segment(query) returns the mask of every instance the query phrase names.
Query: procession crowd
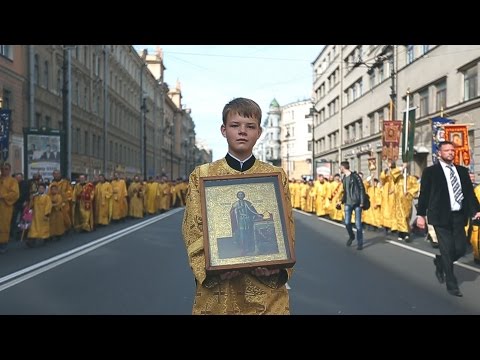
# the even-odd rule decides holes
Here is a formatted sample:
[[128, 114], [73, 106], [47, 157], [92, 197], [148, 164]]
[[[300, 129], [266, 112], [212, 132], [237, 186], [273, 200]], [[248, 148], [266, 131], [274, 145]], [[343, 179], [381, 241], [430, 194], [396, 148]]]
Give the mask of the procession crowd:
[[1, 168], [0, 185], [0, 254], [7, 251], [9, 241], [23, 240], [28, 247], [38, 246], [49, 240], [57, 240], [70, 231], [81, 232], [89, 232], [100, 226], [106, 226], [113, 222], [123, 221], [127, 217], [142, 218], [147, 214], [163, 213], [173, 207], [184, 206], [187, 183], [181, 179], [170, 181], [164, 176], [149, 179], [145, 182], [137, 175], [132, 179], [126, 179], [115, 173], [109, 181], [103, 174], [96, 176], [90, 182], [83, 173], [74, 182], [62, 177], [58, 170], [54, 171], [52, 181], [43, 181], [40, 174], [34, 174], [32, 179], [25, 180], [22, 173], [10, 175], [11, 167], [9, 163], [4, 163]]

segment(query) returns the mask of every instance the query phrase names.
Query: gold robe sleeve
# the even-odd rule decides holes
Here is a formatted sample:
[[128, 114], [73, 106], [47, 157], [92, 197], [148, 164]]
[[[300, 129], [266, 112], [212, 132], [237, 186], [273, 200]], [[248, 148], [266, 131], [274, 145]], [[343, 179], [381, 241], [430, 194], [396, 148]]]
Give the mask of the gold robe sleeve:
[[204, 249], [203, 238], [203, 233], [199, 186], [200, 169], [198, 166], [191, 174], [189, 178], [189, 185], [187, 190], [186, 203], [182, 228], [183, 236], [188, 256], [190, 266], [197, 281], [201, 284], [207, 285], [209, 284], [203, 284], [206, 278]]

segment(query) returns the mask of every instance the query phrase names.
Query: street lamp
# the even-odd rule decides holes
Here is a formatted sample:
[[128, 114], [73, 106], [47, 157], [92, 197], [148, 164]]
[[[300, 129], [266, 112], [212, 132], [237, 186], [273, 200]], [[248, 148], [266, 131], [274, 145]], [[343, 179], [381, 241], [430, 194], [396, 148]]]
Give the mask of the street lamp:
[[169, 135], [170, 141], [170, 180], [173, 180], [173, 124], [169, 123], [167, 125], [167, 134]]
[[287, 128], [287, 132], [285, 136], [286, 141], [286, 145], [287, 149], [286, 148], [287, 154], [287, 178], [290, 179], [290, 175], [289, 171], [290, 167], [289, 160], [289, 142], [290, 134], [288, 129]]
[[64, 55], [63, 71], [63, 124], [66, 134], [67, 139], [66, 156], [66, 177], [70, 178], [72, 171], [72, 127], [71, 104], [71, 50], [75, 49], [76, 45], [63, 45], [63, 57]]
[[315, 179], [315, 151], [314, 147], [315, 141], [314, 131], [315, 127], [315, 119], [314, 114], [319, 114], [320, 112], [316, 110], [317, 109], [313, 106], [309, 109], [309, 113], [304, 117], [307, 118], [311, 118], [312, 120], [311, 127], [312, 137], [311, 141], [312, 151], [312, 163], [311, 161], [312, 167], [312, 179]]
[[189, 140], [185, 138], [183, 141], [183, 145], [185, 149], [185, 176], [188, 176], [188, 150]]
[[143, 161], [143, 167], [144, 181], [148, 180], [147, 179], [147, 123], [146, 114], [150, 111], [147, 109], [146, 102], [146, 98], [144, 97], [142, 102], [141, 109], [141, 110], [143, 114]]

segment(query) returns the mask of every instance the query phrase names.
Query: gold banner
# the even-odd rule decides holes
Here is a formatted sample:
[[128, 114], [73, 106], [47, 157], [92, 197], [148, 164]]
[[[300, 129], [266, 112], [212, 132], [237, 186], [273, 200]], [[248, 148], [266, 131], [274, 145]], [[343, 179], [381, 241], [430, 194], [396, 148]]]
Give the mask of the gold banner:
[[398, 120], [391, 120], [389, 121], [383, 121], [383, 133], [382, 156], [383, 160], [395, 161], [398, 160], [399, 154], [399, 148], [400, 138], [402, 126], [402, 121]]
[[468, 166], [470, 163], [470, 152], [468, 138], [468, 129], [467, 125], [445, 125], [445, 140], [452, 142], [454, 146], [455, 150], [455, 156], [453, 161], [457, 165], [463, 165]]

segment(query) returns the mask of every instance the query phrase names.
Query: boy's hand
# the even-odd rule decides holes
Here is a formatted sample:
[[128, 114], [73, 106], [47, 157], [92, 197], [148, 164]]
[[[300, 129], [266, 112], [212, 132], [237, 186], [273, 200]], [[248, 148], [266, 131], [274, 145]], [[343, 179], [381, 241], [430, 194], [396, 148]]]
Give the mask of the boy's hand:
[[251, 271], [251, 272], [253, 275], [258, 276], [268, 276], [273, 275], [279, 273], [280, 270], [278, 269], [270, 269], [259, 267], [258, 267]]
[[228, 272], [227, 272], [220, 274], [220, 279], [223, 280], [227, 280], [236, 277], [241, 274], [239, 271], [230, 271]]

